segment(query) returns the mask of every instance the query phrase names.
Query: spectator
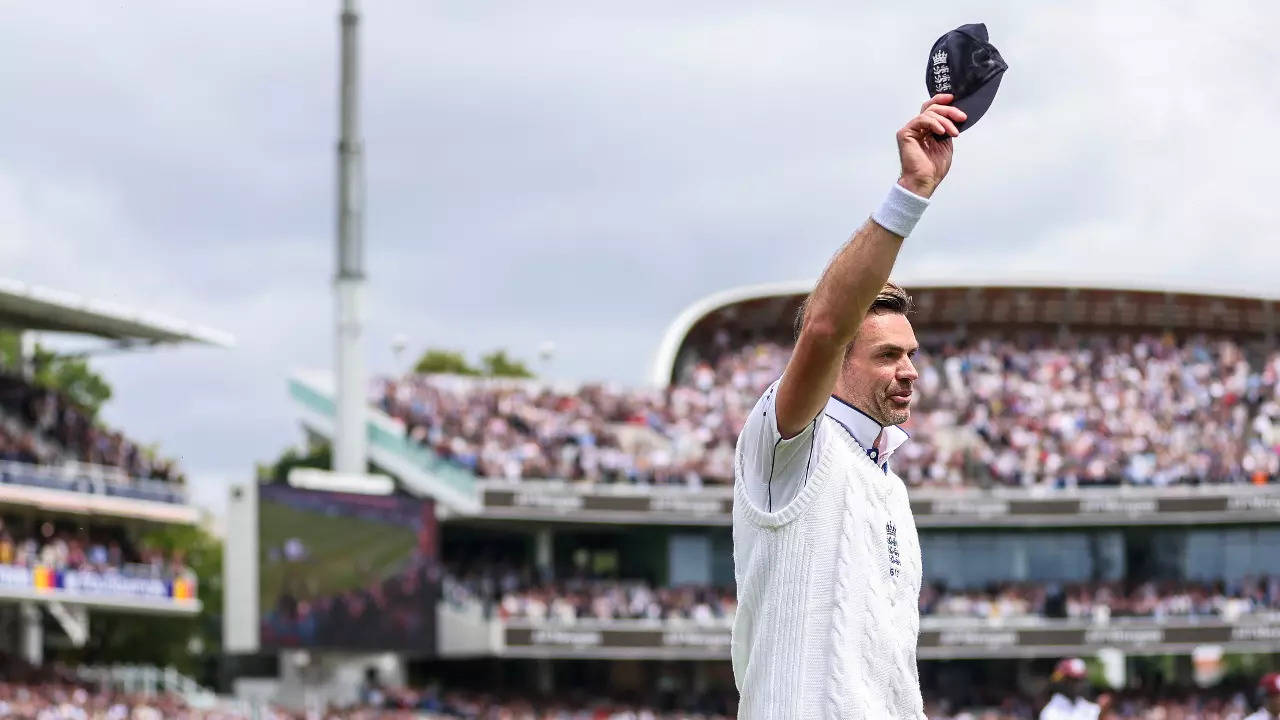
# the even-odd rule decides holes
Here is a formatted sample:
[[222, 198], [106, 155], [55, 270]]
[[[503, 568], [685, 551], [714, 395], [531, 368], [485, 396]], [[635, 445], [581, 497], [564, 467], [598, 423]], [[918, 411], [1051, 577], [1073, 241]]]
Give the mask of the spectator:
[[118, 529], [63, 526], [47, 521], [25, 533], [15, 521], [0, 518], [0, 565], [32, 568], [38, 565], [57, 571], [70, 570], [120, 574], [132, 577], [152, 577], [169, 579], [179, 577], [194, 579], [192, 572], [185, 564], [185, 554], [179, 550], [169, 557], [155, 550], [126, 551], [117, 537]]
[[[911, 485], [945, 487], [966, 485], [1069, 486], [1096, 484], [1168, 485], [1177, 483], [1266, 482], [1280, 479], [1280, 352], [1273, 352], [1255, 366], [1238, 343], [1204, 338], [1097, 336], [1066, 340], [986, 335], [959, 342], [926, 342], [918, 359], [920, 398], [910, 427], [915, 440], [905, 445], [898, 472]], [[694, 485], [731, 482], [734, 441], [746, 415], [765, 386], [780, 375], [791, 349], [774, 343], [754, 343], [686, 363], [672, 386], [662, 390], [628, 390], [608, 385], [586, 385], [563, 391], [532, 381], [492, 380], [446, 376], [415, 376], [378, 382], [376, 401], [382, 409], [405, 422], [409, 437], [486, 478], [562, 478], [591, 481]]]
[[0, 424], [0, 459], [31, 464], [56, 464], [68, 460], [117, 468], [130, 477], [180, 482], [183, 478], [172, 462], [154, 457], [146, 450], [117, 431], [104, 428], [62, 394], [32, 385], [20, 377], [0, 373], [0, 415], [16, 420], [25, 426], [26, 432], [15, 435]]
[[[1173, 617], [1218, 617], [1230, 622], [1250, 613], [1280, 610], [1280, 577], [1263, 576], [1238, 582], [1148, 581], [1131, 583], [1107, 582], [1069, 584], [1059, 590], [1042, 583], [996, 583], [982, 589], [949, 589], [943, 583], [925, 584], [919, 598], [921, 615], [943, 618], [970, 618], [992, 621], [1039, 617], [1102, 622], [1115, 618], [1143, 617], [1159, 621]], [[732, 618], [737, 606], [733, 587], [657, 587], [640, 580], [603, 580], [569, 579], [552, 582], [535, 582], [531, 572], [519, 572], [512, 566], [498, 565], [459, 572], [457, 568], [447, 575], [442, 587], [444, 600], [458, 604], [480, 602], [501, 618], [570, 623], [582, 620], [669, 620], [715, 623]], [[1065, 610], [1055, 611], [1055, 594], [1065, 597]]]

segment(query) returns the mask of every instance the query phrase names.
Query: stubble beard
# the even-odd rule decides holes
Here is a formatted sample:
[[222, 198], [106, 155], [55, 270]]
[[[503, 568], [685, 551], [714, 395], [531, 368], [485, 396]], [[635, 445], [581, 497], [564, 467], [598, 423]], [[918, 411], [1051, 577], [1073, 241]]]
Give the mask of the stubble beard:
[[880, 407], [882, 416], [879, 420], [881, 424], [886, 426], [893, 425], [900, 425], [908, 421], [910, 417], [910, 405], [905, 409], [900, 409], [895, 407], [890, 397], [886, 394], [880, 398]]
[[886, 413], [887, 425], [900, 425], [908, 421], [910, 417], [910, 411], [890, 410]]

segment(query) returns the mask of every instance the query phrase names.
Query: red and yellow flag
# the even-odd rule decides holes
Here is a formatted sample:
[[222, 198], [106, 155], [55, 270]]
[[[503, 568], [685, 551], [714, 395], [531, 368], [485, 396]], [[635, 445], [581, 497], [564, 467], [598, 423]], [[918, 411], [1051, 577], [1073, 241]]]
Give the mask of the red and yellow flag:
[[56, 577], [53, 569], [43, 566], [36, 566], [33, 570], [32, 576], [34, 588], [39, 591], [50, 591], [56, 589]]
[[176, 579], [173, 584], [173, 598], [177, 600], [189, 600], [194, 598], [195, 594], [195, 587], [192, 581], [185, 579]]

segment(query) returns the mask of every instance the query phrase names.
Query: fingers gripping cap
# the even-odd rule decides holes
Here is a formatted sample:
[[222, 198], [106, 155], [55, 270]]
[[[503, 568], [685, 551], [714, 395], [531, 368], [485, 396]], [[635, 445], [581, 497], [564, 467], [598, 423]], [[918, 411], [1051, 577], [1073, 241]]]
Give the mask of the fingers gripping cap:
[[1269, 696], [1280, 695], [1280, 673], [1269, 673], [1263, 676], [1259, 684], [1259, 688], [1265, 695]]
[[961, 132], [975, 124], [982, 117], [993, 102], [1007, 65], [996, 48], [988, 42], [988, 33], [984, 24], [967, 24], [945, 34], [934, 43], [926, 71], [926, 86], [930, 96], [940, 93], [951, 93], [956, 97], [952, 104], [967, 114], [966, 122], [956, 124]]

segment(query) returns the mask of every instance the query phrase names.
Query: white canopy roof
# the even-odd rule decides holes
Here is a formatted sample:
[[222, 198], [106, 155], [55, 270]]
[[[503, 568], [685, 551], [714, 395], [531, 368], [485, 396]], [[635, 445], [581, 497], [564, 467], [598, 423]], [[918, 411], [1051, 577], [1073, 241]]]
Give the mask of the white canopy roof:
[[126, 307], [107, 301], [90, 299], [75, 294], [27, 284], [16, 280], [0, 278], [0, 326], [15, 329], [74, 333], [94, 336], [128, 344], [197, 343], [231, 348], [236, 341], [229, 333]]

